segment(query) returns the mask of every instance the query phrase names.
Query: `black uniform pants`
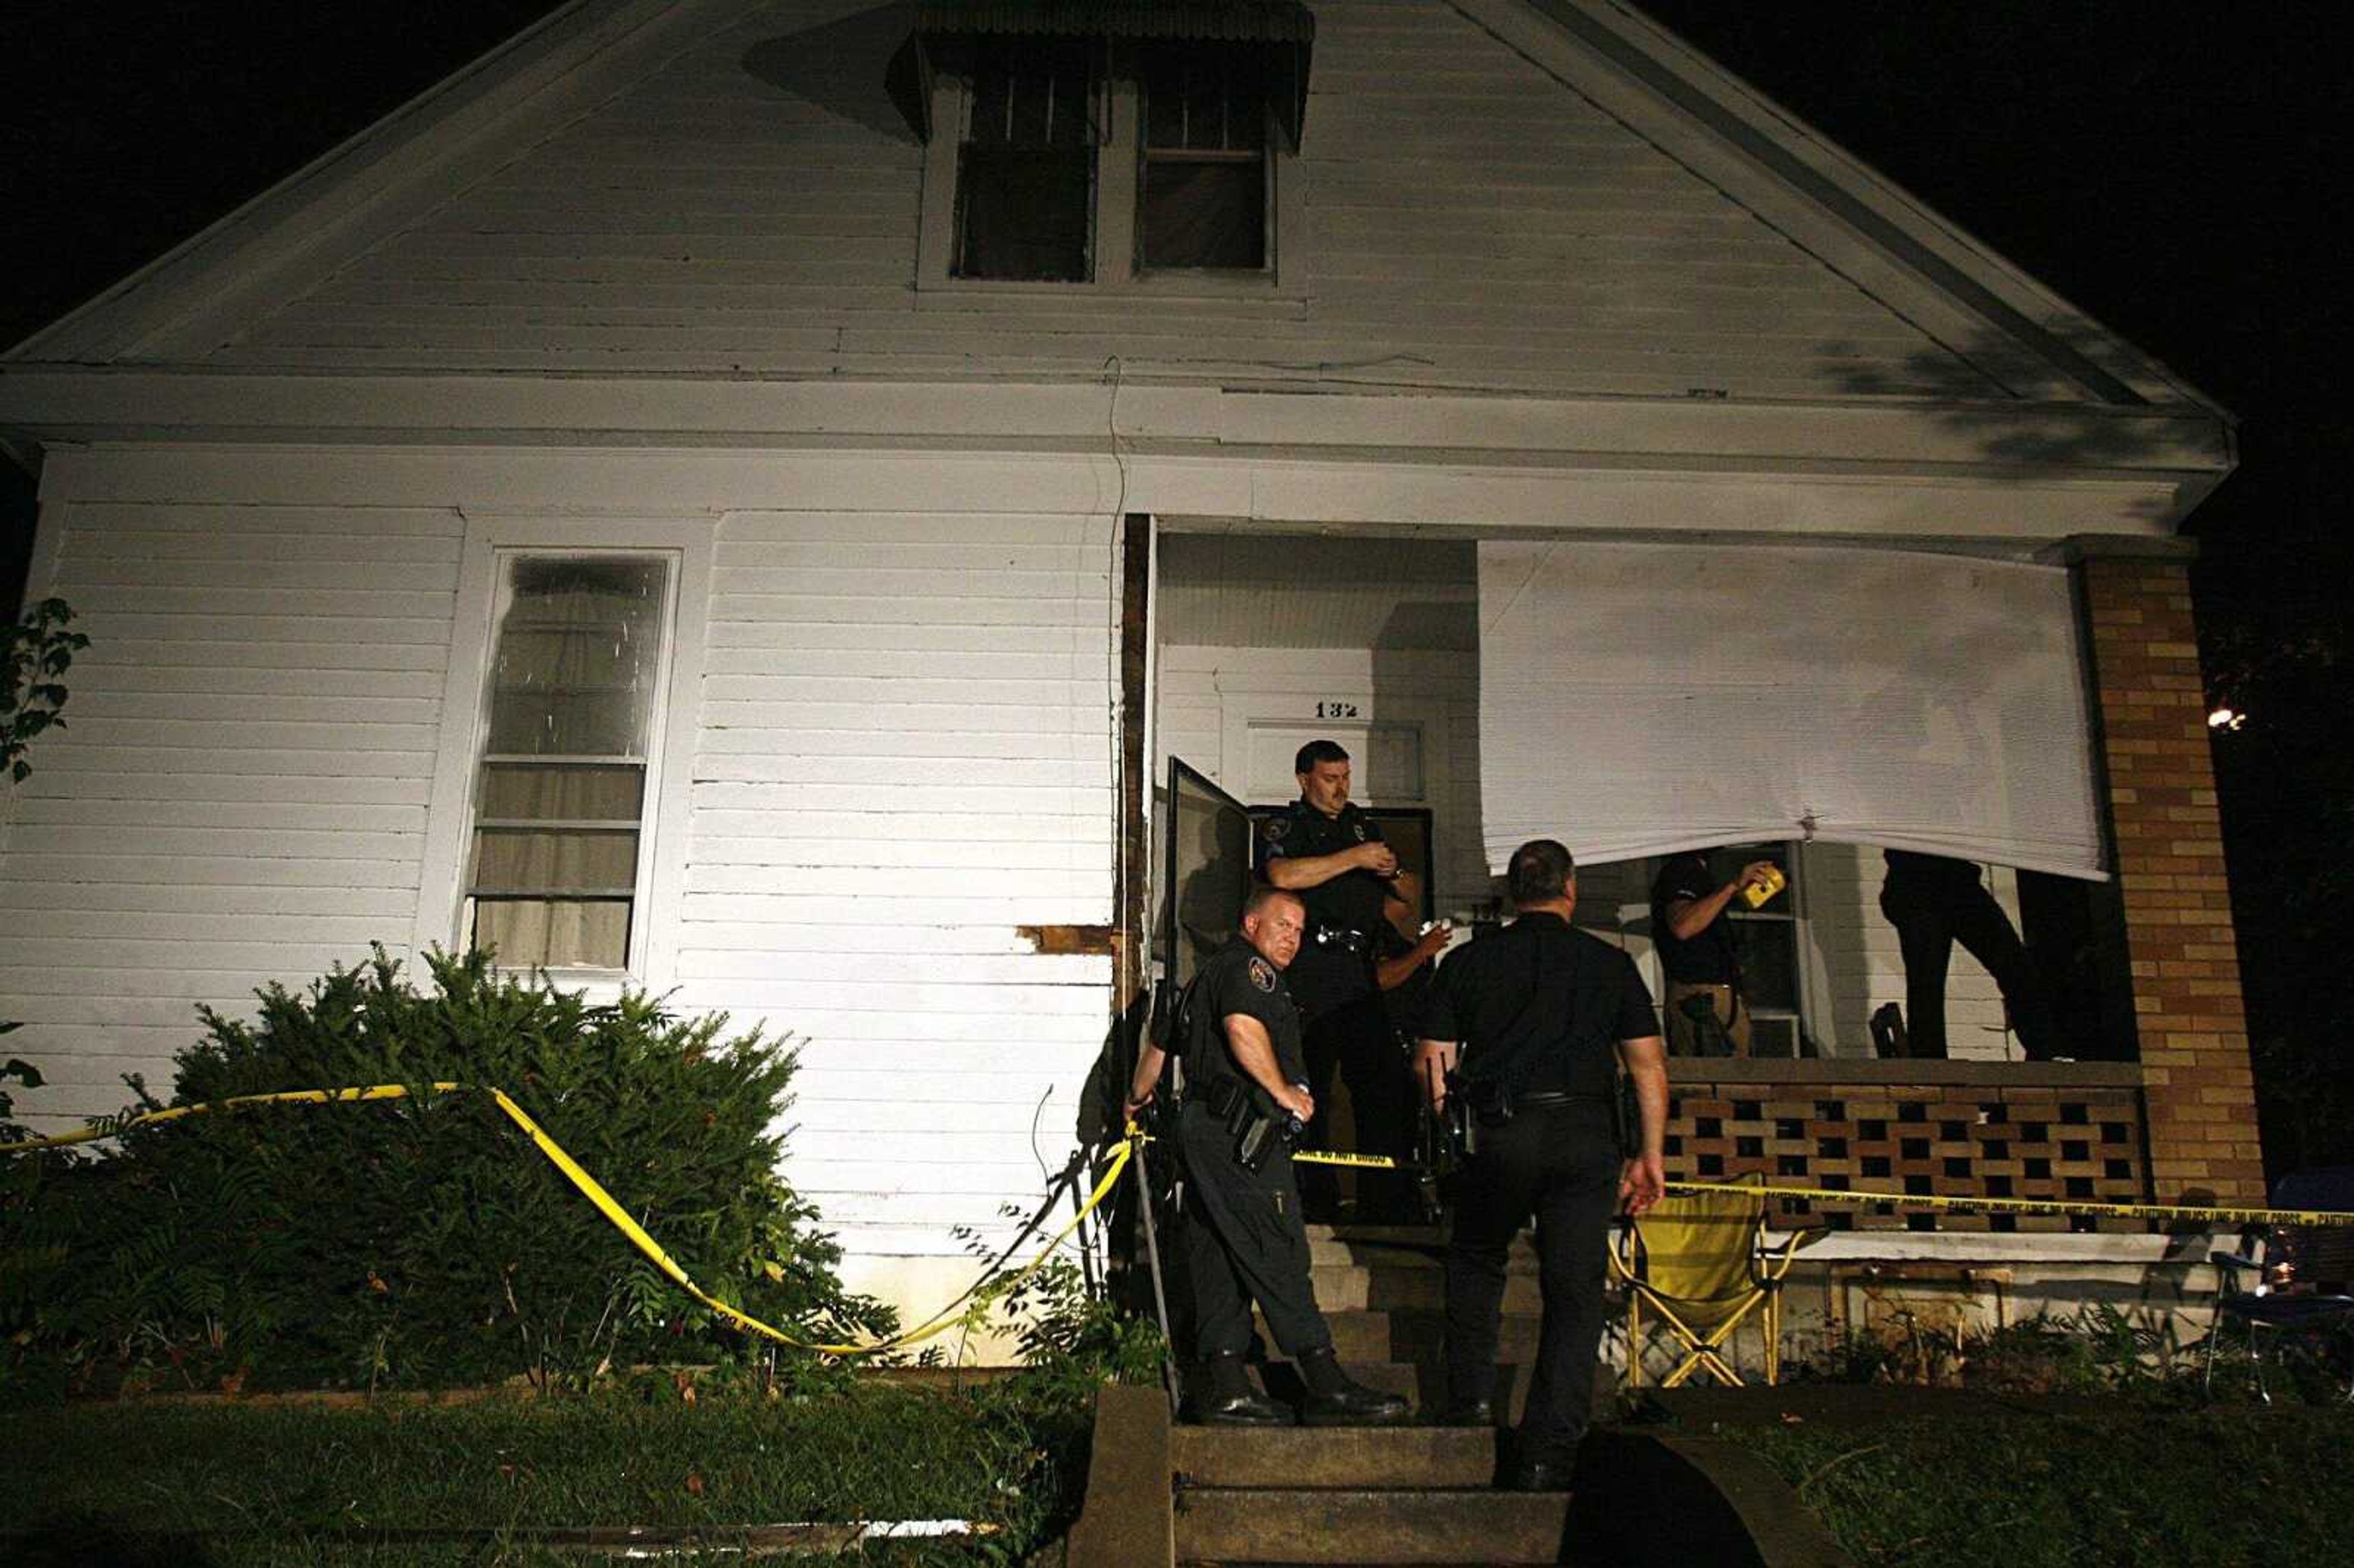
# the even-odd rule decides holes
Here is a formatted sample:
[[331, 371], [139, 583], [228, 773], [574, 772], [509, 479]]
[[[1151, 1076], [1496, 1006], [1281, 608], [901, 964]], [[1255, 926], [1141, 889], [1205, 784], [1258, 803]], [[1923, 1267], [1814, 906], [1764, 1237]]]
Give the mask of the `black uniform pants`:
[[1193, 1297], [1193, 1358], [1247, 1351], [1252, 1339], [1251, 1303], [1257, 1301], [1278, 1346], [1292, 1359], [1331, 1344], [1331, 1331], [1313, 1298], [1310, 1271], [1310, 1251], [1288, 1152], [1278, 1145], [1256, 1173], [1235, 1159], [1235, 1135], [1201, 1101], [1189, 1101], [1178, 1119], [1178, 1139], [1186, 1183], [1180, 1230], [1185, 1273]]
[[1984, 886], [1975, 885], [1949, 898], [1881, 898], [1882, 913], [1897, 929], [1906, 978], [1906, 1025], [1910, 1056], [1942, 1059], [1948, 1055], [1946, 1025], [1946, 985], [1952, 947], [1956, 941], [1984, 966], [1996, 981], [2026, 1058], [2047, 1061], [2058, 1051], [2058, 1027], [2041, 979], [2019, 935], [1997, 900]]
[[[1388, 1156], [1403, 1160], [1413, 1158], [1416, 1120], [1412, 1079], [1404, 1052], [1377, 991], [1372, 991], [1310, 1018], [1303, 1026], [1303, 1052], [1318, 1111], [1306, 1134], [1306, 1147], [1316, 1150], [1332, 1149], [1328, 1097], [1336, 1070], [1348, 1087], [1355, 1130], [1355, 1152]], [[1366, 1208], [1404, 1217], [1418, 1211], [1410, 1174], [1360, 1170], [1358, 1191], [1366, 1195]], [[1309, 1201], [1322, 1214], [1332, 1200], [1334, 1183], [1328, 1168], [1320, 1167], [1302, 1176]]]
[[1588, 1424], [1596, 1355], [1602, 1329], [1606, 1247], [1620, 1170], [1609, 1107], [1583, 1101], [1538, 1109], [1520, 1108], [1508, 1124], [1481, 1130], [1482, 1146], [1460, 1174], [1453, 1227], [1446, 1255], [1446, 1340], [1450, 1401], [1458, 1405], [1493, 1398], [1500, 1323], [1509, 1248], [1516, 1234], [1534, 1216], [1542, 1298], [1540, 1342], [1520, 1430], [1523, 1461], [1570, 1462]]

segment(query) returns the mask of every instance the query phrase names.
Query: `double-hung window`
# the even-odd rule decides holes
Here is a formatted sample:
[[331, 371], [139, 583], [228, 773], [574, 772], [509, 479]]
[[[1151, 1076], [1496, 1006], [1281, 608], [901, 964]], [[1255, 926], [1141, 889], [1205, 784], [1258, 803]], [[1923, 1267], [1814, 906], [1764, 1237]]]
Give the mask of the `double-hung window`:
[[1800, 913], [1802, 896], [1802, 859], [1797, 844], [1777, 841], [1720, 849], [1712, 858], [1711, 872], [1721, 880], [1730, 880], [1743, 865], [1760, 860], [1773, 861], [1784, 873], [1786, 887], [1755, 909], [1737, 895], [1723, 914], [1734, 939], [1742, 975], [1744, 1003], [1752, 1017], [1752, 1055], [1792, 1058], [1803, 1054], [1809, 1034], [1806, 1022], [1804, 929]]
[[960, 278], [1050, 281], [1082, 281], [1092, 275], [1096, 165], [1102, 117], [1095, 60], [1102, 51], [1083, 39], [991, 39], [974, 50], [958, 151], [954, 275]]
[[673, 557], [660, 553], [502, 553], [497, 559], [496, 604], [486, 718], [474, 790], [475, 811], [464, 879], [461, 934], [476, 946], [494, 948], [501, 968], [614, 971], [631, 969], [647, 879], [648, 806], [676, 591]]
[[1142, 157], [1136, 233], [1139, 269], [1258, 270], [1267, 266], [1270, 191], [1268, 114], [1263, 70], [1257, 56], [1245, 51], [1164, 47], [1148, 52], [1143, 74]]

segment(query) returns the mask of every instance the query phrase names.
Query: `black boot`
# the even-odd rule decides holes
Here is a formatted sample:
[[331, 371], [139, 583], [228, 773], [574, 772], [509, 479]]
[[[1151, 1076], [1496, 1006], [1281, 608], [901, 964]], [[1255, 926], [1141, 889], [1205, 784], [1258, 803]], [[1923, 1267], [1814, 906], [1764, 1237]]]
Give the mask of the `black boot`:
[[1251, 1385], [1240, 1354], [1226, 1352], [1210, 1356], [1197, 1366], [1188, 1417], [1196, 1424], [1254, 1426], [1289, 1426], [1293, 1420], [1290, 1411], [1259, 1394]]
[[1405, 1398], [1373, 1390], [1355, 1383], [1341, 1371], [1334, 1351], [1329, 1346], [1299, 1355], [1297, 1362], [1308, 1392], [1301, 1409], [1301, 1423], [1308, 1425], [1373, 1425], [1394, 1424], [1405, 1420], [1409, 1412]]

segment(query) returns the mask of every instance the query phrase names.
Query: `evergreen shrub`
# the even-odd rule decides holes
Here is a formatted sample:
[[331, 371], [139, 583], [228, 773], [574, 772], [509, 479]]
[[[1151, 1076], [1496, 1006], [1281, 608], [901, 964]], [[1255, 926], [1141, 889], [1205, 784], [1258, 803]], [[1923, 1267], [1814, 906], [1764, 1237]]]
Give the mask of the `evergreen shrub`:
[[[421, 993], [379, 949], [372, 963], [331, 972], [300, 994], [271, 985], [250, 1024], [205, 1010], [206, 1037], [177, 1058], [174, 1104], [285, 1090], [400, 1083], [412, 1097], [386, 1102], [230, 1108], [126, 1131], [114, 1151], [94, 1160], [49, 1155], [10, 1160], [0, 1213], [0, 1346], [20, 1395], [34, 1387], [451, 1386], [527, 1376], [537, 1383], [588, 1381], [611, 1369], [650, 1363], [769, 1361], [773, 1347], [728, 1327], [661, 1276], [527, 1141], [484, 1093], [435, 1093], [433, 1082], [503, 1087], [716, 1298], [810, 1339], [834, 1339], [888, 1330], [889, 1309], [841, 1286], [838, 1248], [777, 1171], [794, 1054], [755, 1033], [728, 1036], [726, 1015], [678, 1018], [643, 993], [597, 1005], [546, 983], [494, 972], [485, 953], [427, 956], [434, 991]], [[788, 1379], [817, 1374], [820, 1358], [784, 1351], [775, 1364]]]

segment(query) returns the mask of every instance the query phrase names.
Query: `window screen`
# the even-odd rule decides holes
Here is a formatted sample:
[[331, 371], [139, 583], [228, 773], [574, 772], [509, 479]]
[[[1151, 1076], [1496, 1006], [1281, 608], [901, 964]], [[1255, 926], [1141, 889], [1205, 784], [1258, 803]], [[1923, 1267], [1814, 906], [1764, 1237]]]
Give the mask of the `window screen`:
[[467, 930], [474, 945], [494, 948], [501, 966], [622, 969], [628, 965], [640, 865], [648, 766], [667, 613], [669, 564], [662, 557], [514, 556], [505, 559], [468, 884]]

